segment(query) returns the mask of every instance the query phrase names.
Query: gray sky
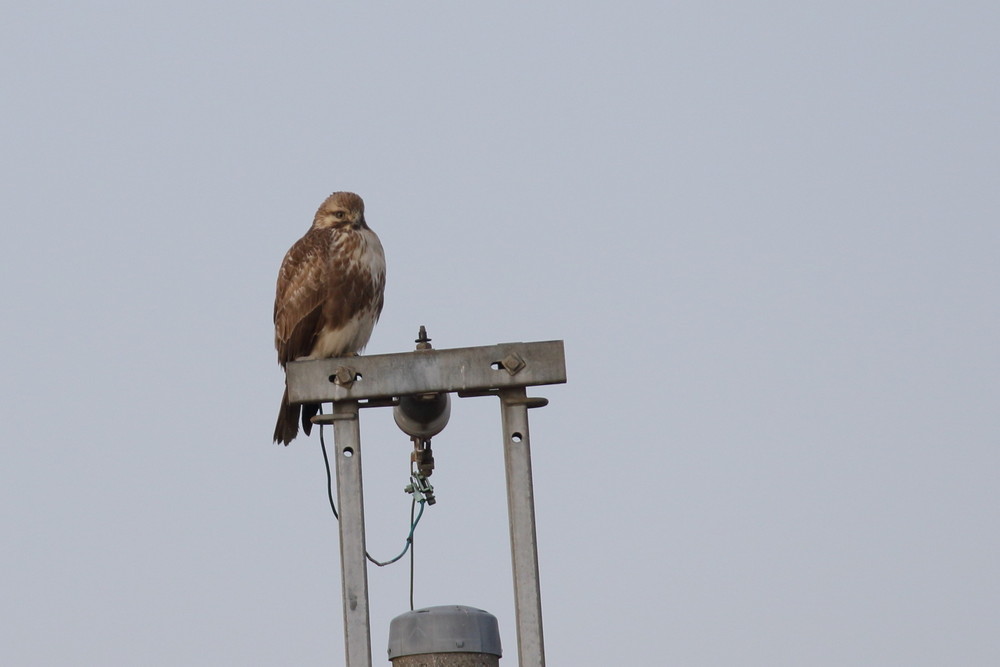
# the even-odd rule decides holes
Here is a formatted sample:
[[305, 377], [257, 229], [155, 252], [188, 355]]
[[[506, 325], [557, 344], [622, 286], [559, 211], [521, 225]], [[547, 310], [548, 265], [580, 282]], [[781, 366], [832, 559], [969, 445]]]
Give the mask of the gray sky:
[[[541, 3], [86, 3], [7, 3], [0, 24], [2, 198], [0, 423], [4, 436], [0, 483], [0, 664], [327, 665], [343, 661], [338, 544], [316, 435], [283, 449], [269, 443], [283, 383], [272, 345], [271, 309], [277, 265], [330, 191], [358, 191], [389, 258], [386, 306], [368, 352], [408, 351], [421, 323], [439, 348], [564, 338], [570, 383], [535, 391], [552, 402], [531, 416], [547, 656], [551, 665], [983, 665], [1000, 663], [1000, 409], [1000, 223], [1000, 7], [990, 2]], [[437, 497], [417, 531], [416, 605], [470, 604], [498, 615], [509, 665], [516, 656], [498, 405], [483, 399], [455, 399], [451, 426], [435, 440]], [[377, 558], [395, 555], [406, 533], [408, 442], [384, 409], [362, 413], [369, 548]], [[407, 567], [371, 570], [373, 655], [383, 665], [389, 620], [408, 609]]]

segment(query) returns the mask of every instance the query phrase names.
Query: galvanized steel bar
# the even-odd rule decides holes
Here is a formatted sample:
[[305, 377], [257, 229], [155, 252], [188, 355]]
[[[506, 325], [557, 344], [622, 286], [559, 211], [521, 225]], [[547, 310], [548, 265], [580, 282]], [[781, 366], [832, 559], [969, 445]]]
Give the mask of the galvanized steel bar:
[[436, 350], [432, 349], [411, 352], [291, 362], [286, 365], [289, 400], [293, 403], [375, 399], [430, 393], [477, 391], [565, 383], [566, 376], [563, 340], [528, 343], [518, 342], [487, 346]]
[[533, 399], [527, 399], [524, 387], [500, 390], [499, 394], [502, 414], [507, 495], [510, 531], [519, 663], [520, 667], [544, 667], [544, 652], [533, 491], [527, 411]]
[[347, 667], [371, 667], [370, 626], [363, 497], [360, 430], [358, 415], [358, 404], [355, 400], [333, 404], [337, 492], [340, 514], [339, 521], [346, 661]]

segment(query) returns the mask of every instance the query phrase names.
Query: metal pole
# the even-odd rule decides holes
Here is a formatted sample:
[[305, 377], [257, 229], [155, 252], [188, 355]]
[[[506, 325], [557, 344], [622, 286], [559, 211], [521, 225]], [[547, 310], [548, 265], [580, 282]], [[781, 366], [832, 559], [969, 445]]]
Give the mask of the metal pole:
[[533, 493], [527, 411], [533, 400], [527, 398], [524, 386], [499, 390], [502, 413], [508, 509], [510, 526], [519, 666], [524, 667], [544, 667], [544, 654]]
[[357, 400], [333, 403], [333, 412], [336, 459], [337, 492], [340, 511], [339, 524], [341, 559], [346, 661], [347, 667], [371, 667], [370, 626], [362, 480], [360, 431]]

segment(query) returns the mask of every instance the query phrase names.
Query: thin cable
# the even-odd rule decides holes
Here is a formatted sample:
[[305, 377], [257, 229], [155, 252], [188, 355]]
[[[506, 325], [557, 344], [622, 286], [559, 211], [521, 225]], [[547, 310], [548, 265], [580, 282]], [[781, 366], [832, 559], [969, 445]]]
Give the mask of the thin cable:
[[[410, 610], [414, 611], [414, 569], [415, 547], [412, 530], [409, 540], [410, 552], [410, 564], [409, 596]], [[415, 527], [415, 524], [413, 520], [413, 511], [414, 507], [411, 503], [411, 525]], [[423, 504], [421, 509], [423, 509]]]
[[[389, 560], [381, 562], [373, 558], [366, 549], [365, 554], [368, 561], [379, 567], [387, 566], [400, 560], [412, 547], [414, 532], [423, 514], [426, 502], [425, 500], [420, 500], [420, 510], [414, 519], [415, 506], [418, 501], [414, 499], [411, 503], [410, 520], [410, 527], [404, 548], [397, 556]], [[335, 517], [339, 522], [339, 517], [334, 500], [333, 491], [332, 475], [325, 443], [323, 424], [320, 424], [320, 439], [327, 477], [327, 486], [329, 503]], [[411, 557], [411, 611], [412, 607], [412, 555]], [[322, 405], [318, 412], [322, 414]]]
[[[327, 487], [330, 506], [336, 519], [339, 521], [339, 516], [335, 504], [332, 488], [333, 487], [330, 466], [326, 449], [324, 435], [323, 426], [321, 423], [320, 428], [320, 437], [321, 447], [324, 459], [327, 478]], [[319, 413], [322, 414], [322, 405], [320, 405]]]
[[[410, 531], [406, 539], [406, 544], [401, 552], [396, 556], [388, 561], [380, 562], [367, 555], [369, 560], [374, 564], [380, 567], [392, 564], [400, 560], [410, 549], [413, 543], [413, 536], [417, 525], [422, 517], [425, 506], [425, 501], [419, 501], [420, 506], [420, 510], [415, 520], [411, 520]], [[418, 501], [414, 500], [411, 504], [411, 516]]]

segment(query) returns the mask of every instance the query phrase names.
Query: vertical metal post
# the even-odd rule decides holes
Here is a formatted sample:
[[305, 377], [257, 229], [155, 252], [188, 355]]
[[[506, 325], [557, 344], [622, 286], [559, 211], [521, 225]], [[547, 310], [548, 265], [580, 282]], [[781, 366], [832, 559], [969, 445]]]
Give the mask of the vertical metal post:
[[360, 431], [357, 401], [334, 402], [333, 409], [338, 504], [340, 510], [339, 525], [341, 558], [346, 660], [347, 667], [371, 667], [370, 626], [363, 499]]
[[507, 494], [511, 541], [519, 665], [523, 667], [544, 667], [544, 653], [533, 492], [527, 412], [529, 403], [524, 386], [499, 390], [502, 414]]

